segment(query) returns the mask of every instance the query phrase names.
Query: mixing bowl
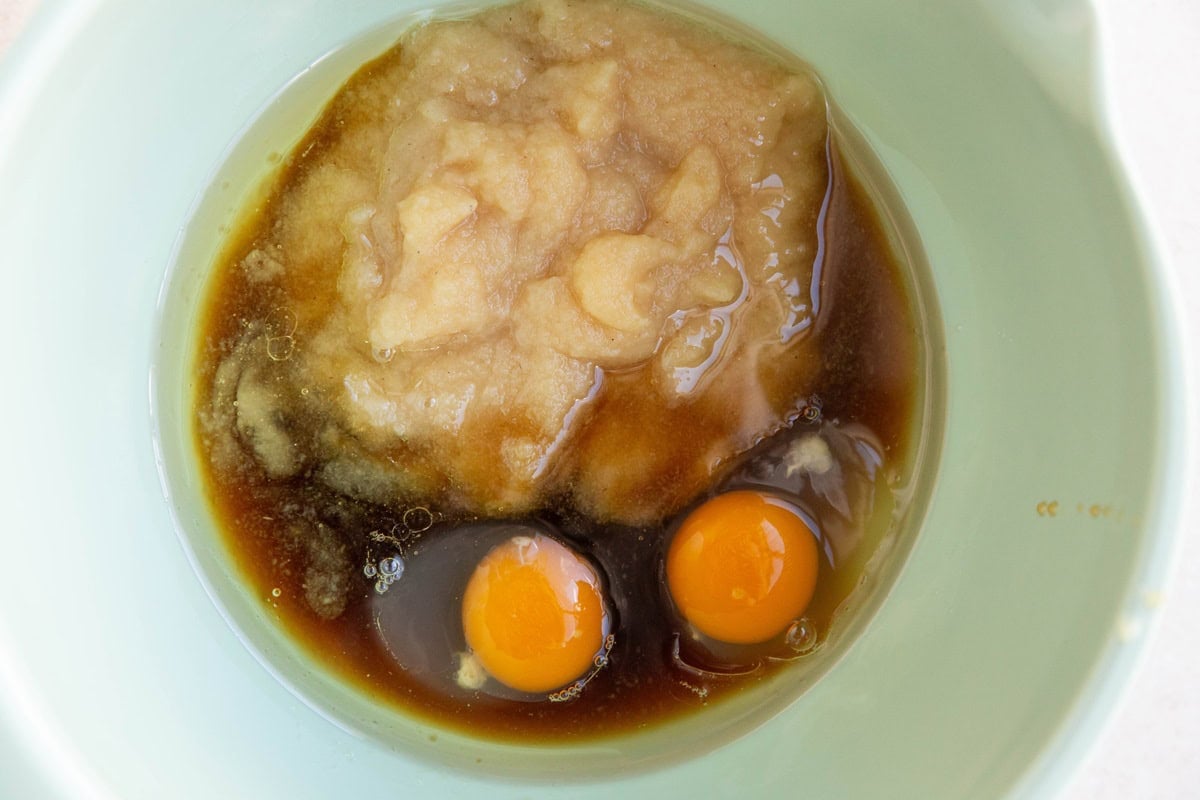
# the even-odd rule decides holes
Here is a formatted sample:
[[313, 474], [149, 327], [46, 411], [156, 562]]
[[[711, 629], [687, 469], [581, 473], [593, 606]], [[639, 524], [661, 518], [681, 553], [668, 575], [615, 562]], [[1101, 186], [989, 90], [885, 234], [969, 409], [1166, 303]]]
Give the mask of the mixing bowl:
[[[456, 738], [412, 722], [381, 747], [367, 707], [345, 711], [348, 697], [319, 695], [330, 684], [304, 672], [258, 633], [244, 647], [245, 615], [208, 554], [174, 533], [204, 515], [176, 448], [162, 386], [180, 386], [185, 326], [175, 324], [187, 275], [166, 273], [202, 212], [232, 215], [276, 142], [255, 138], [273, 130], [299, 132], [353, 65], [344, 46], [383, 47], [420, 3], [374, 0], [338, 5], [310, 0], [217, 4], [185, 0], [177, 3], [48, 3], [7, 64], [0, 95], [0, 240], [5, 242], [6, 411], [9, 424], [4, 558], [0, 559], [0, 751], [16, 755], [7, 781], [25, 789], [140, 796], [325, 796], [372, 792], [438, 797], [742, 795], [977, 797], [1046, 792], [1061, 781], [1112, 702], [1135, 657], [1130, 636], [1154, 603], [1182, 487], [1179, 358], [1159, 268], [1110, 146], [1096, 78], [1093, 14], [1083, 2], [935, 2], [905, 6], [856, 0], [708, 4], [763, 32], [812, 63], [895, 185], [928, 256], [945, 346], [945, 435], [922, 529], [886, 600], [835, 665], [786, 708], [734, 741], [656, 765], [598, 743], [594, 757], [619, 762], [603, 779], [576, 774], [574, 757], [493, 746], [490, 770], [458, 766]], [[292, 80], [302, 81], [315, 104], [284, 108], [270, 102]], [[213, 207], [211, 189], [232, 176], [226, 209]]]

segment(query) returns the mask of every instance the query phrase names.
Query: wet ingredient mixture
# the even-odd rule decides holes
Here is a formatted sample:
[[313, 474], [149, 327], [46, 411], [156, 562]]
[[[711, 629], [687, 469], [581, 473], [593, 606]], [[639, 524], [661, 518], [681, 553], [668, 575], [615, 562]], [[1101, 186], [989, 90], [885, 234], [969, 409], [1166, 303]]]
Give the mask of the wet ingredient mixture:
[[216, 514], [246, 578], [292, 632], [335, 670], [383, 701], [474, 731], [519, 738], [608, 734], [698, 707], [818, 648], [886, 530], [912, 466], [907, 444], [921, 356], [906, 281], [867, 195], [847, 169], [820, 85], [810, 73], [680, 18], [638, 4], [528, 0], [466, 18], [425, 23], [352, 77], [286, 161], [264, 203], [247, 216], [211, 280], [199, 336], [195, 433]]

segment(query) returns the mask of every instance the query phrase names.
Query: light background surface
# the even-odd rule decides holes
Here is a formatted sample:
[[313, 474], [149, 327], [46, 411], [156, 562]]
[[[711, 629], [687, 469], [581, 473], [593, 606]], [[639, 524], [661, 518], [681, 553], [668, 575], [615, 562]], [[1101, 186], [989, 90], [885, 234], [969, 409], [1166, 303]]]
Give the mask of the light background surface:
[[[1188, 346], [1185, 352], [1189, 374], [1189, 408], [1193, 423], [1189, 451], [1193, 477], [1200, 469], [1200, 217], [1200, 95], [1200, 4], [1192, 0], [1095, 0], [1100, 14], [1102, 46], [1107, 55], [1105, 73], [1116, 137], [1174, 275]], [[1173, 579], [1163, 594], [1163, 604], [1142, 664], [1118, 708], [1065, 793], [1066, 800], [1156, 799], [1195, 797], [1200, 790], [1200, 682], [1194, 678], [1200, 667], [1200, 635], [1195, 627], [1200, 604], [1200, 543], [1193, 533], [1200, 525], [1200, 486], [1192, 486], [1186, 504]], [[0, 0], [0, 58], [35, 8], [38, 0]]]

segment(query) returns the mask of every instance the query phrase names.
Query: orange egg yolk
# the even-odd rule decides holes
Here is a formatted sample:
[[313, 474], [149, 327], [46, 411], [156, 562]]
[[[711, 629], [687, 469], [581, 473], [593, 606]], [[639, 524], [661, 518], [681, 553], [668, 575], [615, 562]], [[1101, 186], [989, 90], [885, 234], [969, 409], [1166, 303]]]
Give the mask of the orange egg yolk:
[[609, 621], [597, 572], [583, 557], [552, 538], [539, 534], [513, 538], [493, 548], [477, 567], [468, 582], [463, 598], [462, 615], [466, 643], [486, 671], [498, 681], [521, 692], [542, 693], [557, 689], [589, 672], [609, 630]]
[[679, 612], [699, 632], [725, 643], [748, 644], [764, 642], [785, 631], [803, 612], [814, 594], [818, 572], [818, 550], [816, 536], [797, 508], [781, 498], [754, 491], [733, 491], [710, 499], [690, 514], [676, 533], [668, 550], [666, 569], [669, 592]]

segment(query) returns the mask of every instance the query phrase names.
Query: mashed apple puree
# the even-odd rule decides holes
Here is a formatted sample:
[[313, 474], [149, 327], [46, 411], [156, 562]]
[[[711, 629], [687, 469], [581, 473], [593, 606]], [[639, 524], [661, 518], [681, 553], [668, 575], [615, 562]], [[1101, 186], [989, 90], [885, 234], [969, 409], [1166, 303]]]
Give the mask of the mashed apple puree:
[[306, 475], [347, 496], [385, 504], [408, 498], [470, 514], [513, 515], [559, 497], [594, 518], [640, 524], [663, 518], [708, 486], [720, 465], [792, 421], [803, 406], [821, 356], [806, 334], [814, 319], [813, 265], [818, 256], [818, 220], [829, 183], [826, 104], [813, 76], [674, 17], [619, 3], [528, 0], [462, 20], [442, 20], [419, 27], [350, 82], [327, 110], [321, 133], [296, 150], [255, 235], [234, 258], [239, 277], [262, 311], [239, 319], [236, 334], [214, 348], [211, 392], [200, 404], [201, 434], [217, 469], [246, 470], [246, 452], [272, 480]]

